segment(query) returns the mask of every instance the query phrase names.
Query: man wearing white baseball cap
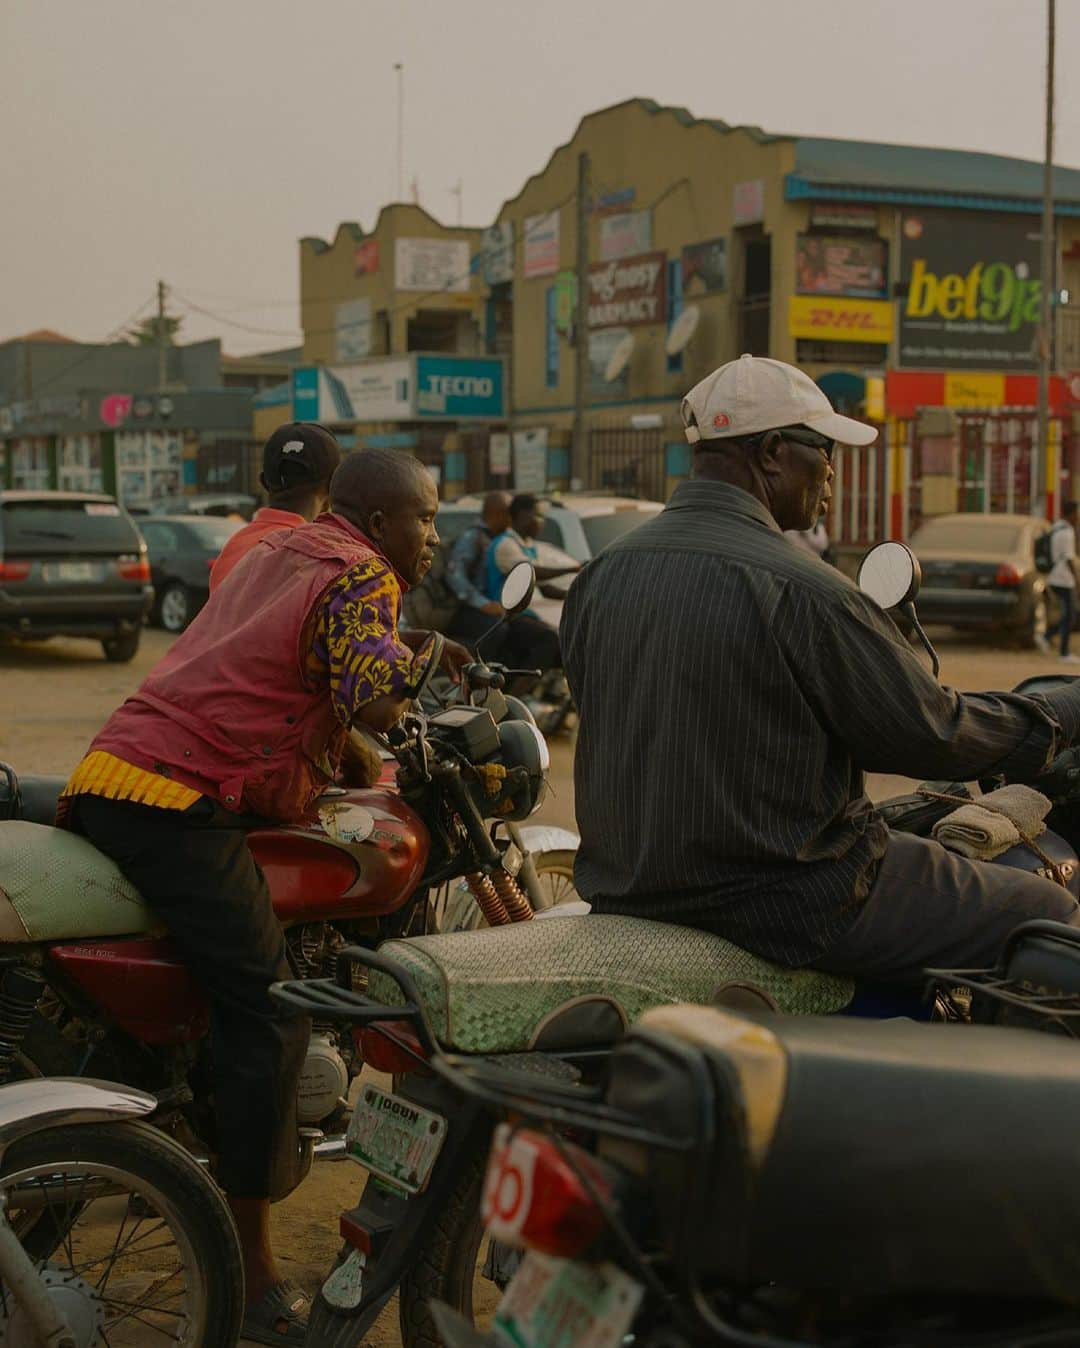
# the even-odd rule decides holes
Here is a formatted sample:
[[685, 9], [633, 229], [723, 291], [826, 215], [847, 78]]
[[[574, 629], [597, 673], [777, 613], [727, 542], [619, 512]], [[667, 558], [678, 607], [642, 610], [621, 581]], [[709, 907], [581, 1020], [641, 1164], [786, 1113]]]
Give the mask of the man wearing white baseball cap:
[[818, 967], [870, 979], [920, 985], [923, 967], [992, 965], [1015, 926], [1032, 917], [1078, 921], [1077, 903], [1066, 890], [1037, 874], [959, 857], [928, 839], [892, 832], [865, 792], [864, 771], [966, 781], [1003, 772], [1018, 780], [1036, 778], [1060, 750], [1080, 740], [1080, 682], [1039, 695], [960, 694], [935, 682], [887, 616], [848, 579], [784, 537], [783, 529], [811, 529], [831, 498], [833, 445], [869, 446], [877, 429], [836, 413], [808, 375], [779, 361], [744, 354], [701, 380], [681, 403], [685, 433], [694, 450], [693, 478], [676, 489], [662, 514], [607, 547], [581, 572], [568, 593], [561, 629], [564, 665], [580, 716], [575, 766], [576, 806], [581, 842], [574, 873], [578, 889], [597, 912], [622, 913], [709, 929], [781, 965]]

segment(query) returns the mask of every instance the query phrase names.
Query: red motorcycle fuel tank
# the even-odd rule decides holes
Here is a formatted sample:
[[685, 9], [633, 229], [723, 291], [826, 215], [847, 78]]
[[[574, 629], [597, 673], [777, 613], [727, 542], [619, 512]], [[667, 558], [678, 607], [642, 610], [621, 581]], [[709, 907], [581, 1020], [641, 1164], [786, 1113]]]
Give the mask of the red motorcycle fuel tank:
[[395, 791], [377, 787], [366, 790], [334, 790], [319, 797], [301, 824], [254, 830], [248, 833], [249, 848], [266, 875], [278, 920], [285, 924], [385, 915], [399, 909], [414, 891], [424, 871], [430, 848], [429, 833], [419, 816], [405, 804]]
[[148, 1044], [173, 1044], [197, 1040], [208, 1032], [209, 1006], [205, 995], [168, 940], [158, 937], [132, 937], [61, 943], [50, 948], [47, 959], [94, 1004], [101, 1007], [121, 1030]]

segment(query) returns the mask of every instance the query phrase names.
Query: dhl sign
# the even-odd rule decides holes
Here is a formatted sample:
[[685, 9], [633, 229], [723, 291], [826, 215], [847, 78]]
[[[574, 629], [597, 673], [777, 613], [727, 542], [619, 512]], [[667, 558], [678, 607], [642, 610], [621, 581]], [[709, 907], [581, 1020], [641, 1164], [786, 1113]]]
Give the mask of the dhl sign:
[[792, 295], [789, 301], [789, 334], [794, 337], [814, 340], [864, 342], [887, 344], [892, 341], [894, 330], [894, 307], [891, 301], [800, 295]]

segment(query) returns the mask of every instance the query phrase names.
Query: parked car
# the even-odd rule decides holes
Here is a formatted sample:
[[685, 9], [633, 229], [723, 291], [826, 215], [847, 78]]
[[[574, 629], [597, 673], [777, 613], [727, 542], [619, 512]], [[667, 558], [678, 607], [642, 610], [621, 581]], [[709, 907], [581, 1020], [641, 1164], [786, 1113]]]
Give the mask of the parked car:
[[0, 492], [0, 631], [20, 638], [41, 639], [57, 636], [81, 636], [100, 640], [108, 661], [129, 662], [137, 652], [144, 619], [154, 601], [146, 547], [133, 520], [113, 496], [97, 493], [15, 490]]
[[917, 607], [924, 623], [947, 624], [959, 629], [992, 629], [1020, 639], [1027, 646], [1033, 646], [1056, 615], [1056, 603], [1034, 561], [1034, 542], [1048, 526], [1044, 519], [1022, 514], [950, 514], [928, 520], [912, 536], [909, 544], [922, 566], [923, 584]]
[[244, 525], [242, 520], [190, 515], [192, 516], [151, 516], [140, 519], [139, 526], [147, 544], [155, 593], [151, 622], [173, 633], [182, 632], [208, 599], [210, 569], [228, 539]]
[[[559, 623], [563, 595], [576, 570], [616, 538], [662, 511], [662, 503], [601, 493], [581, 492], [548, 498], [543, 528], [537, 541], [537, 567], [546, 572], [565, 570], [567, 576], [540, 585], [531, 608], [555, 627]], [[442, 552], [448, 552], [455, 539], [480, 520], [482, 497], [469, 495], [441, 504], [436, 520]], [[445, 610], [444, 598], [429, 603], [434, 590], [441, 588], [445, 558], [438, 558], [428, 581], [404, 598], [406, 617], [417, 627], [438, 626], [437, 617]]]
[[174, 497], [157, 502], [144, 512], [152, 516], [169, 515], [194, 515], [229, 518], [238, 518], [249, 522], [257, 507], [256, 497], [247, 494], [224, 493]]

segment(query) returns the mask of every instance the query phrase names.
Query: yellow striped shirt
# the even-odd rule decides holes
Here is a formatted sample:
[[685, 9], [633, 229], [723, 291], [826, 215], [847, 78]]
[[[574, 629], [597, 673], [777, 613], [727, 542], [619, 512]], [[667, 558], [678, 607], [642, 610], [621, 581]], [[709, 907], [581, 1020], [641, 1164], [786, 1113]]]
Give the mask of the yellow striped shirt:
[[62, 796], [89, 794], [166, 809], [185, 810], [200, 798], [200, 792], [160, 775], [137, 767], [107, 752], [96, 750], [86, 755], [78, 765], [64, 789]]

